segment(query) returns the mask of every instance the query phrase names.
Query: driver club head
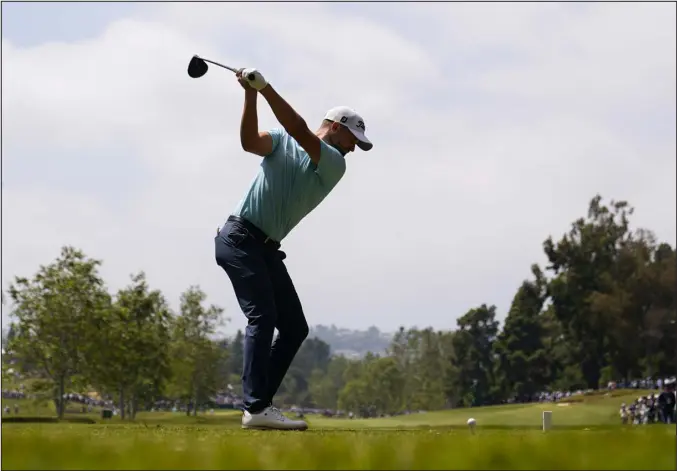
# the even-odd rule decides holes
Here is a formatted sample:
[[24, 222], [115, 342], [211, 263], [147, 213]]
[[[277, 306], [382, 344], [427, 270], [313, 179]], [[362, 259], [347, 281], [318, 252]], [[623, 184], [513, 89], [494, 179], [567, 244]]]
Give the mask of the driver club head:
[[188, 75], [193, 78], [197, 78], [201, 77], [206, 74], [208, 70], [208, 66], [206, 62], [199, 57], [200, 56], [195, 55], [191, 59], [188, 66]]

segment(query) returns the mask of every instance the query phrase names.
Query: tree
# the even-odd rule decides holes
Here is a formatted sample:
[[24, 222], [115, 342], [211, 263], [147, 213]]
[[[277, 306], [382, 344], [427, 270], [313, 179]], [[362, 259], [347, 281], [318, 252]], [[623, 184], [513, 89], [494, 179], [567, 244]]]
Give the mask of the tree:
[[229, 356], [228, 365], [229, 374], [233, 374], [239, 376], [241, 375], [244, 361], [244, 336], [242, 330], [238, 330], [234, 338], [229, 347]]
[[64, 247], [59, 257], [50, 265], [42, 266], [32, 279], [17, 277], [8, 290], [14, 306], [13, 314], [17, 318], [16, 335], [9, 347], [22, 362], [28, 362], [37, 367], [51, 389], [59, 419], [63, 417], [65, 410], [65, 392], [70, 381], [82, 368], [87, 360], [84, 353], [93, 350], [98, 340], [97, 334], [103, 329], [107, 311], [110, 305], [110, 298], [98, 273], [101, 262], [85, 256], [83, 252], [71, 247]]
[[340, 392], [338, 398], [338, 405], [339, 409], [354, 413], [363, 417], [370, 417], [370, 412], [369, 407], [370, 399], [369, 384], [364, 379], [355, 379], [348, 382]]
[[419, 350], [420, 334], [417, 329], [406, 329], [402, 325], [395, 334], [389, 346], [386, 350], [386, 354], [395, 359], [397, 365], [401, 373], [405, 380], [403, 387], [403, 402], [402, 407], [406, 410], [412, 410], [414, 406], [412, 403], [415, 392], [418, 388], [417, 380], [415, 376], [417, 364], [419, 361]]
[[544, 250], [550, 262], [548, 269], [554, 273], [548, 288], [555, 316], [561, 325], [563, 338], [570, 347], [569, 374], [579, 367], [586, 387], [594, 388], [613, 376], [629, 377], [666, 371], [676, 358], [674, 328], [670, 328], [676, 316], [674, 289], [675, 261], [671, 257], [672, 249], [666, 244], [657, 245], [653, 234], [641, 229], [631, 232], [629, 228], [629, 217], [635, 210], [625, 201], [611, 201], [609, 206], [603, 204], [598, 194], [590, 201], [587, 219], [581, 218], [574, 222], [570, 231], [556, 244], [549, 237], [544, 243]]
[[330, 348], [328, 344], [316, 337], [305, 339], [293, 361], [291, 366], [299, 370], [302, 374], [308, 376], [315, 368], [325, 372], [330, 361]]
[[314, 369], [309, 382], [309, 390], [314, 404], [319, 407], [334, 409], [338, 406], [338, 396], [339, 392], [345, 385], [344, 374], [351, 361], [342, 356], [334, 356], [330, 361], [326, 373], [318, 368]]
[[462, 394], [462, 403], [466, 405], [482, 405], [486, 403], [491, 403], [495, 394], [494, 361], [493, 345], [498, 332], [498, 323], [495, 319], [497, 307], [484, 304], [471, 310], [457, 320], [458, 329], [454, 336], [453, 344], [456, 355], [454, 365], [457, 372], [457, 388]]
[[317, 381], [319, 372], [324, 376], [330, 361], [330, 348], [328, 344], [316, 337], [308, 338], [304, 341], [292, 362], [284, 379], [276, 395], [276, 401], [290, 405], [298, 405], [306, 407], [313, 405], [313, 400], [310, 388], [312, 380]]
[[542, 340], [546, 356], [548, 359], [548, 376], [546, 383], [550, 389], [563, 391], [580, 389], [585, 388], [585, 383], [580, 366], [574, 362], [575, 353], [577, 350], [576, 346], [571, 344], [565, 336], [562, 324], [556, 316], [553, 305], [551, 304], [541, 313], [541, 321], [543, 333]]
[[573, 223], [570, 231], [555, 245], [550, 237], [544, 243], [544, 250], [550, 263], [549, 269], [555, 274], [549, 285], [549, 292], [557, 318], [561, 321], [568, 341], [577, 346], [573, 360], [580, 365], [587, 387], [598, 387], [602, 369], [607, 363], [607, 345], [610, 332], [616, 319], [608, 311], [591, 308], [592, 293], [606, 291], [611, 281], [611, 275], [621, 241], [627, 236], [629, 224], [628, 217], [634, 210], [624, 201], [616, 202], [612, 201], [609, 208], [601, 203], [601, 196], [597, 195], [590, 201], [587, 220], [580, 218]]
[[113, 306], [108, 312], [106, 327], [100, 334], [100, 342], [95, 349], [89, 352], [86, 372], [92, 383], [103, 390], [117, 393], [122, 418], [126, 418], [126, 409], [130, 412], [130, 419], [134, 418], [139, 408], [139, 400], [149, 402], [160, 396], [171, 373], [169, 361], [172, 316], [166, 301], [159, 290], [150, 291], [144, 273], [141, 272], [131, 277], [132, 284], [118, 292]]
[[367, 388], [369, 405], [373, 406], [373, 411], [377, 414], [391, 414], [399, 412], [403, 409], [404, 401], [403, 394], [405, 379], [394, 358], [388, 357], [382, 357], [375, 360], [367, 366], [365, 380], [369, 387]]
[[647, 358], [647, 372], [662, 375], [674, 374], [674, 366], [677, 362], [677, 297], [674, 289], [677, 284], [677, 253], [666, 242], [658, 245], [653, 254], [652, 271], [654, 294], [651, 308], [647, 310], [645, 318]]
[[244, 358], [244, 336], [242, 330], [238, 330], [232, 341], [229, 342], [226, 354], [227, 358], [226, 363], [226, 369], [227, 373], [226, 378], [226, 382], [231, 385], [233, 392], [241, 397], [243, 393], [241, 380]]
[[433, 410], [443, 408], [446, 402], [445, 388], [446, 370], [452, 366], [448, 363], [442, 350], [440, 342], [441, 336], [430, 327], [417, 332], [416, 350], [410, 365], [409, 380], [409, 390], [411, 397], [406, 409], [421, 410]]
[[211, 304], [207, 309], [202, 305], [206, 298], [205, 293], [197, 287], [191, 287], [181, 295], [180, 315], [176, 319], [174, 324], [172, 348], [173, 365], [173, 378], [172, 382], [174, 394], [188, 403], [187, 414], [191, 411], [196, 415], [198, 406], [209, 400], [210, 396], [219, 390], [224, 388], [227, 378], [223, 378], [218, 373], [224, 369], [219, 368], [219, 363], [227, 361], [222, 350], [211, 337], [222, 320], [223, 309]]
[[665, 244], [658, 246], [652, 233], [644, 230], [638, 230], [620, 242], [614, 265], [603, 290], [594, 292], [590, 297], [591, 309], [596, 315], [614, 319], [612, 329], [608, 331], [606, 369], [607, 376], [625, 377], [670, 374], [671, 368], [668, 364], [674, 364], [675, 355], [674, 328], [671, 324], [676, 314], [674, 288], [675, 260], [670, 247]]
[[457, 366], [458, 361], [454, 346], [455, 341], [454, 339], [456, 332], [452, 331], [442, 331], [438, 333], [438, 340], [440, 348], [442, 362], [444, 366], [442, 372], [443, 388], [447, 406], [451, 406], [458, 403], [463, 393], [455, 387], [458, 383], [459, 371]]
[[222, 338], [215, 341], [215, 344], [220, 351], [219, 358], [220, 360], [217, 365], [217, 374], [219, 378], [223, 378], [226, 386], [230, 384], [231, 372], [230, 341], [226, 338]]
[[514, 298], [503, 328], [495, 344], [495, 350], [498, 356], [498, 374], [502, 382], [501, 386], [505, 396], [515, 398], [521, 401], [530, 400], [538, 392], [543, 390], [549, 380], [548, 359], [544, 344], [544, 326], [541, 313], [546, 296], [546, 287], [547, 283], [541, 271], [537, 265], [533, 265], [531, 270], [536, 280], [523, 282]]

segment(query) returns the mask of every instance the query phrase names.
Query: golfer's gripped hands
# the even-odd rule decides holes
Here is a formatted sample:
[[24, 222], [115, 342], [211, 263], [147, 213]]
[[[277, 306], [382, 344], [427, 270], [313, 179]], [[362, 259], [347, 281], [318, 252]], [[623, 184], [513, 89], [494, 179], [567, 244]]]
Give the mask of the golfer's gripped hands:
[[[264, 77], [257, 69], [251, 68], [244, 68], [239, 70], [236, 74], [236, 76], [240, 84], [245, 90], [249, 89], [253, 89], [259, 91], [263, 89], [268, 84]], [[253, 75], [253, 80], [248, 78]]]

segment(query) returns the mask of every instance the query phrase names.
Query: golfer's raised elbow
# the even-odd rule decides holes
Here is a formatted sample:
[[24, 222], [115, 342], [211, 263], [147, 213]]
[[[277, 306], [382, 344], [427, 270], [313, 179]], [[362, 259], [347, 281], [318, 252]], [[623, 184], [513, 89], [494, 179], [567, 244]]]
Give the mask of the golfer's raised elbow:
[[240, 142], [241, 140], [241, 145], [242, 149], [246, 152], [251, 152], [254, 147], [255, 149], [255, 143], [253, 142], [254, 140], [250, 137], [244, 138], [246, 137], [241, 137]]

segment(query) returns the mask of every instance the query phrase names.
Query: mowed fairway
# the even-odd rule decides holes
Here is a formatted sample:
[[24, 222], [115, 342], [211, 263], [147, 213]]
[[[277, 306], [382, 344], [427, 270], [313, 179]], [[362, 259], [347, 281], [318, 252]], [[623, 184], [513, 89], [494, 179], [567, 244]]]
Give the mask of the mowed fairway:
[[[617, 412], [619, 403], [637, 396], [633, 391], [632, 396], [594, 397], [566, 406], [532, 404], [520, 406], [501, 406], [428, 413], [380, 419], [356, 420], [309, 417], [311, 429], [305, 432], [257, 432], [240, 430], [238, 413], [228, 412], [188, 418], [181, 414], [161, 413], [140, 414], [135, 424], [125, 424], [117, 420], [108, 423], [88, 424], [2, 424], [2, 469], [650, 469], [675, 469], [675, 426], [653, 425], [636, 427], [619, 425]], [[547, 433], [540, 431], [541, 411], [553, 410], [554, 429]], [[471, 434], [464, 423], [471, 416], [477, 419], [476, 434]]]

